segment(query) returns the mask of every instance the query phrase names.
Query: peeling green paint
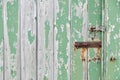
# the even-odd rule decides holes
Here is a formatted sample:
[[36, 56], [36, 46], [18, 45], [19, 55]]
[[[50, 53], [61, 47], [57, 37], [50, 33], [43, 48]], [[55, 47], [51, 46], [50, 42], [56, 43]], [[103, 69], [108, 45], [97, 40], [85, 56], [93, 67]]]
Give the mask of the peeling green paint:
[[48, 80], [49, 79], [45, 76], [44, 75], [44, 80]]
[[[83, 40], [84, 36], [82, 35], [82, 31], [84, 26], [83, 21], [86, 17], [87, 19], [87, 16], [84, 16], [84, 12], [85, 13], [84, 11], [83, 13], [86, 2], [85, 0], [73, 0], [71, 5], [72, 7], [72, 13], [71, 30], [72, 38], [71, 36], [72, 42], [73, 45], [75, 41], [82, 41], [83, 43], [84, 39]], [[95, 25], [101, 26], [102, 22], [102, 1], [100, 0], [90, 0], [90, 1], [88, 0], [88, 23], [89, 27], [92, 26], [97, 26]], [[84, 71], [83, 62], [81, 60], [81, 49], [79, 50], [72, 50], [72, 53], [75, 53], [73, 54], [72, 55], [72, 80], [82, 80], [83, 78], [83, 69]], [[89, 62], [88, 74], [88, 78], [91, 80], [99, 80], [100, 76], [101, 78], [100, 74], [101, 68], [100, 62]], [[89, 49], [88, 51], [88, 55], [89, 57], [93, 57], [96, 56], [96, 51], [95, 53], [94, 49]], [[99, 39], [101, 38], [100, 33], [97, 34], [97, 35]], [[79, 9], [79, 14], [77, 10], [77, 9]], [[77, 15], [78, 14], [80, 15]], [[86, 76], [87, 78], [87, 75]]]
[[18, 29], [18, 0], [14, 0], [14, 4], [10, 3], [12, 2], [7, 2], [7, 14], [8, 20], [7, 20], [8, 34], [9, 40], [10, 50], [11, 55], [12, 54], [16, 54], [16, 48], [17, 44], [15, 43], [17, 43]]
[[[107, 47], [106, 45], [107, 49], [106, 64], [106, 80], [120, 80], [120, 49], [119, 51], [120, 43], [120, 35], [119, 37], [120, 33], [120, 0], [108, 0], [107, 4], [106, 2], [107, 13], [108, 13], [106, 17], [108, 18], [106, 25], [107, 27]], [[117, 59], [114, 61], [110, 61], [110, 58], [113, 57]]]
[[[57, 51], [58, 53], [57, 57], [58, 61], [57, 80], [68, 80], [68, 72], [66, 66], [67, 63], [68, 65], [68, 60], [67, 49], [68, 41], [67, 32], [66, 23], [70, 23], [71, 35], [70, 34], [71, 40], [71, 44], [72, 65], [71, 63], [72, 71], [71, 78], [69, 79], [74, 80], [82, 80], [83, 78], [83, 67], [81, 59], [81, 49], [79, 50], [74, 51], [73, 48], [74, 48], [73, 45], [75, 41], [81, 41], [85, 40], [83, 38], [84, 36], [82, 34], [83, 21], [85, 17], [83, 12], [84, 11], [83, 6], [84, 8], [85, 1], [88, 1], [88, 17], [89, 24], [88, 22], [89, 27], [99, 25], [97, 26], [101, 26], [102, 24], [102, 1], [100, 0], [58, 0], [59, 8], [57, 15], [56, 22], [56, 26], [57, 32], [56, 37], [56, 41], [58, 41], [58, 49]], [[104, 80], [119, 80], [120, 78], [120, 73], [119, 75], [120, 69], [120, 61], [119, 63], [120, 57], [120, 52], [119, 48], [120, 44], [120, 28], [119, 30], [120, 22], [120, 0], [106, 0], [107, 2], [108, 8], [108, 12], [107, 19], [108, 17], [107, 30], [107, 38], [108, 42], [105, 44], [107, 47], [107, 55], [106, 59], [107, 63], [106, 69], [106, 79]], [[18, 11], [19, 13], [18, 6], [19, 6], [18, 1], [20, 0], [8, 0], [7, 5], [7, 25], [8, 35], [8, 39], [10, 50], [10, 54], [11, 54], [9, 59], [10, 61], [10, 67], [12, 64], [12, 67], [8, 68], [10, 72], [10, 77], [16, 79], [15, 76], [16, 78], [18, 71], [17, 73], [16, 69], [19, 69], [15, 67], [19, 64], [15, 64], [17, 52], [18, 35]], [[101, 74], [101, 62], [89, 62], [89, 66], [88, 75], [89, 80], [100, 80]], [[45, 31], [46, 32], [41, 34], [45, 34], [45, 50], [47, 50], [49, 46], [49, 38], [52, 38], [48, 36], [51, 35], [50, 30], [50, 23], [47, 19], [44, 24], [46, 25], [44, 27]], [[2, 17], [3, 11], [1, 1], [3, 0], [0, 0], [0, 45], [2, 45], [3, 37], [3, 15]], [[44, 71], [45, 75], [43, 78], [45, 80], [49, 80], [48, 74], [49, 72], [48, 68], [49, 58], [49, 51], [48, 51], [44, 53], [45, 57], [45, 67]], [[31, 30], [30, 29], [27, 33], [28, 39], [28, 41], [31, 45], [35, 40], [35, 36]], [[89, 48], [88, 53], [89, 58], [93, 58], [97, 56], [96, 50], [92, 49], [90, 49]], [[112, 62], [110, 62], [110, 57], [112, 56], [116, 58], [116, 61]], [[71, 1], [71, 15], [69, 12], [69, 1]], [[101, 33], [98, 33], [97, 35], [97, 39], [101, 40]], [[3, 73], [3, 69], [4, 67], [0, 65], [0, 75], [2, 71]], [[0, 48], [0, 57], [2, 56], [3, 52], [2, 48]], [[70, 21], [68, 20], [69, 18], [68, 14], [70, 14], [72, 20]], [[30, 80], [33, 80], [33, 78], [30, 78]], [[34, 18], [37, 19], [37, 17]], [[89, 37], [91, 36], [89, 35], [88, 35]]]
[[[47, 52], [48, 50], [48, 52], [45, 53], [45, 59], [46, 61], [44, 62], [49, 62], [49, 54], [49, 50], [46, 49], [48, 49], [49, 41], [50, 27], [50, 23], [47, 19], [45, 22], [45, 28], [44, 26], [45, 32], [45, 47]], [[45, 74], [49, 73], [49, 71], [48, 64], [50, 63], [45, 64], [46, 67], [45, 68]], [[44, 80], [48, 80], [49, 79], [47, 74], [45, 77], [44, 75]], [[51, 36], [50, 37], [51, 39]]]
[[88, 8], [89, 22], [89, 26], [94, 26], [98, 25], [99, 26], [103, 26], [101, 25], [102, 23], [102, 1], [100, 0], [90, 0], [92, 1], [89, 0], [88, 3]]
[[3, 70], [3, 66], [0, 67], [0, 72], [4, 71]]
[[[89, 28], [92, 26], [96, 26], [94, 27], [98, 26], [99, 27], [100, 26], [101, 28], [102, 24], [102, 1], [100, 0], [90, 0], [92, 1], [89, 0], [88, 3], [88, 12], [89, 20], [88, 18], [89, 22]], [[89, 77], [89, 80], [99, 80], [100, 79], [101, 80], [101, 61], [95, 61], [93, 62], [89, 62], [89, 69], [88, 73]], [[88, 54], [89, 58], [92, 58], [97, 57], [98, 52], [97, 54], [97, 48], [96, 50], [94, 49], [89, 49]], [[97, 32], [96, 35], [95, 39], [101, 40], [101, 33]], [[90, 33], [88, 36], [90, 37]]]
[[68, 80], [67, 69], [65, 67], [66, 63], [67, 65], [68, 59], [67, 52], [66, 51], [68, 40], [67, 36], [66, 23], [69, 23], [68, 18], [68, 11], [69, 9], [68, 4], [69, 6], [68, 2], [69, 4], [68, 0], [58, 0], [59, 4], [59, 10], [60, 8], [59, 13], [57, 13], [56, 27], [58, 32], [57, 31], [56, 41], [58, 41], [58, 56], [57, 54], [58, 63], [59, 67], [58, 65], [58, 70], [57, 75], [58, 73], [57, 80]]
[[[71, 5], [72, 9], [71, 22], [71, 36], [72, 34], [71, 39], [72, 40], [71, 43], [72, 45], [70, 46], [73, 46], [71, 52], [72, 50], [71, 54], [72, 52], [72, 72], [71, 76], [72, 74], [71, 79], [74, 80], [82, 80], [83, 78], [83, 70], [82, 63], [80, 55], [81, 55], [81, 50], [74, 50], [74, 46], [73, 45], [75, 41], [83, 41], [82, 31], [83, 23], [83, 14], [82, 10], [80, 9], [83, 9], [83, 6], [85, 1], [83, 0], [72, 0]], [[78, 13], [77, 9], [77, 7], [79, 11], [81, 11], [81, 12]], [[82, 14], [78, 16], [78, 15], [75, 14]]]
[[50, 26], [50, 25], [49, 21], [45, 21], [45, 47], [48, 48], [49, 38]]
[[16, 71], [12, 70], [11, 71], [12, 78], [15, 78], [17, 73]]
[[[7, 9], [7, 25], [8, 37], [9, 47], [10, 49], [9, 48], [10, 52], [10, 57], [15, 57], [13, 56], [17, 55], [17, 50], [18, 36], [19, 35], [18, 32], [18, 0], [15, 0], [11, 2], [9, 0], [6, 5]], [[10, 73], [11, 74], [9, 74], [12, 79], [17, 77], [17, 69], [15, 69], [12, 67], [9, 68]], [[15, 68], [17, 65], [15, 62], [16, 61], [16, 57], [15, 59], [13, 58], [8, 59], [11, 61], [9, 65], [8, 63], [9, 66], [14, 65]]]
[[31, 45], [35, 39], [35, 37], [33, 33], [31, 33], [33, 32], [29, 30], [28, 33], [28, 39], [30, 43]]

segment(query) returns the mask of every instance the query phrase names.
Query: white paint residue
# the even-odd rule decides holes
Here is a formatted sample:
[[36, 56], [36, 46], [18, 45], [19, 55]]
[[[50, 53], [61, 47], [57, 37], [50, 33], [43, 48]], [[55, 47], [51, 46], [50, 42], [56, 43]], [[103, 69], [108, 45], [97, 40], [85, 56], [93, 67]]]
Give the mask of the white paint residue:
[[117, 72], [118, 70], [119, 72], [120, 68], [117, 68]]
[[99, 0], [95, 0], [95, 7], [100, 6], [100, 1]]
[[67, 50], [67, 54], [68, 60], [66, 65], [65, 63], [65, 67], [67, 71], [68, 80], [70, 80], [70, 68], [71, 70], [70, 65], [71, 62], [70, 61], [71, 56], [70, 51], [70, 24], [68, 23], [66, 23], [67, 33], [67, 37], [68, 41], [67, 46], [66, 52]]
[[86, 0], [86, 1], [83, 7], [83, 24], [82, 31], [82, 35], [84, 39], [84, 41], [87, 41], [88, 37], [88, 9], [87, 11], [88, 7], [87, 9], [88, 5], [88, 1]]
[[120, 37], [120, 31], [119, 29], [119, 33], [115, 34], [114, 39], [119, 39]]
[[9, 2], [13, 5], [15, 0], [6, 0]]
[[82, 11], [83, 13], [82, 4], [80, 1], [78, 6], [76, 6], [76, 16], [80, 18], [82, 17]]
[[120, 2], [120, 0], [117, 1]]
[[60, 11], [60, 15], [63, 16], [63, 9], [64, 11], [63, 7]]
[[[69, 42], [70, 40], [70, 24], [68, 23], [66, 23], [67, 31], [67, 36]], [[70, 46], [68, 41], [68, 45], [67, 49], [69, 49], [69, 45]]]
[[120, 23], [120, 17], [118, 17], [116, 18], [118, 23]]
[[0, 66], [3, 66], [3, 59], [2, 61], [3, 57], [3, 39], [2, 42], [0, 44]]
[[62, 33], [64, 30], [64, 25], [62, 23], [61, 27]]
[[[57, 76], [58, 72], [57, 74], [58, 70], [58, 66], [59, 66], [57, 57], [58, 53], [58, 42], [54, 36], [55, 43], [54, 46], [54, 53], [55, 51], [54, 58], [54, 80], [58, 80], [57, 79], [58, 74]], [[55, 37], [58, 31], [56, 27], [55, 28]]]
[[58, 18], [57, 17], [57, 13], [59, 13], [59, 4], [58, 0], [55, 0], [54, 2], [54, 6], [53, 7], [55, 11], [54, 14], [54, 24], [56, 27], [56, 22]]
[[110, 44], [110, 40], [111, 32], [114, 31], [115, 25], [110, 25], [112, 26], [108, 29], [107, 38], [107, 44]]

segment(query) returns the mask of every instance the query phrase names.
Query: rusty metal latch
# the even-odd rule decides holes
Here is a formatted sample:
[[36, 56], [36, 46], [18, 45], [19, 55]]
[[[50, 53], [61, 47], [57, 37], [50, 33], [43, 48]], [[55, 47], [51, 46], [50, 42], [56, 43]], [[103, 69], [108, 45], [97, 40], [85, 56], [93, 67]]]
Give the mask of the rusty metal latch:
[[106, 28], [104, 27], [99, 27], [97, 28], [93, 26], [88, 30], [91, 32], [105, 32], [106, 30]]
[[97, 33], [100, 32], [105, 32], [106, 30], [106, 28], [104, 27], [96, 27], [92, 26], [92, 28], [91, 26], [89, 30], [91, 39], [94, 40], [96, 36]]
[[74, 47], [78, 49], [79, 48], [101, 48], [102, 46], [102, 45], [101, 41], [97, 41], [99, 42], [75, 42]]

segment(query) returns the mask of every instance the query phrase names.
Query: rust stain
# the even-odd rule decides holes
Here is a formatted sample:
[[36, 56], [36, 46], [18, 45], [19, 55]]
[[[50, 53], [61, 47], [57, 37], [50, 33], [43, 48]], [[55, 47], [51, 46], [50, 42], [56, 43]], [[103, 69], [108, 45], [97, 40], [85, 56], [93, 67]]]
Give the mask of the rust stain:
[[100, 58], [101, 56], [100, 51], [101, 53], [101, 48], [97, 48], [97, 57]]
[[74, 47], [74, 52], [76, 52], [76, 47]]
[[82, 61], [85, 61], [85, 53], [86, 55], [85, 51], [86, 53], [86, 48], [82, 48], [82, 52], [81, 55]]

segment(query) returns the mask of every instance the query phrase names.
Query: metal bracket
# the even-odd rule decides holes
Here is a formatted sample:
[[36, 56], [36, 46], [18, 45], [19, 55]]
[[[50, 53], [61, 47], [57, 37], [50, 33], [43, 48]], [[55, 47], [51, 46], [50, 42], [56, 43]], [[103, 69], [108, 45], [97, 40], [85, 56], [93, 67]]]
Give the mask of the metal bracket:
[[93, 26], [88, 30], [91, 32], [105, 32], [106, 30], [106, 28], [104, 27], [97, 27], [97, 28]]
[[100, 32], [105, 32], [106, 30], [106, 28], [104, 27], [96, 27], [92, 26], [89, 30], [90, 32], [90, 36], [93, 41], [95, 38], [97, 33]]
[[102, 46], [102, 45], [101, 41], [97, 42], [75, 42], [74, 47], [78, 49], [79, 48], [101, 48]]

